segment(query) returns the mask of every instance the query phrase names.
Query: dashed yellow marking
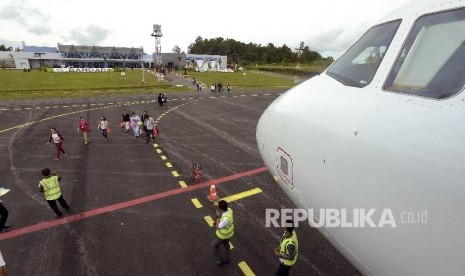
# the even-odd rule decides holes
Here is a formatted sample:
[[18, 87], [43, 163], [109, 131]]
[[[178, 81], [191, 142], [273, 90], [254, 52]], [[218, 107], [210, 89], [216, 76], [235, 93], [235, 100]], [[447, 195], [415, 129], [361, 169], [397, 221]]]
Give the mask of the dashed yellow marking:
[[168, 168], [169, 168], [173, 167], [171, 163], [170, 162], [166, 162], [168, 163], [165, 163]]
[[238, 264], [238, 265], [240, 269], [241, 269], [245, 276], [255, 276], [255, 274], [250, 268], [245, 261], [243, 261]]
[[211, 216], [205, 216], [204, 218], [207, 223], [210, 227], [213, 227], [214, 223], [214, 221]]
[[230, 242], [229, 241], [230, 247], [231, 250], [235, 248], [234, 247], [232, 243]]
[[191, 199], [192, 202], [197, 209], [201, 208], [203, 207], [199, 200], [196, 198]]
[[154, 148], [156, 148], [160, 146], [157, 144], [153, 144]]
[[256, 189], [253, 189], [236, 194], [223, 198], [221, 199], [224, 200], [227, 202], [230, 202], [239, 200], [243, 198], [255, 195], [260, 193], [263, 191], [259, 188], [254, 188]]
[[158, 154], [162, 153], [162, 150], [160, 149], [155, 150], [158, 152], [156, 153], [160, 153]]
[[180, 181], [178, 182], [179, 184], [182, 188], [186, 188], [187, 186], [185, 182], [184, 181]]
[[175, 177], [179, 177], [179, 175], [177, 171], [172, 171], [173, 176]]
[[163, 155], [160, 156], [162, 160], [167, 160], [167, 157]]

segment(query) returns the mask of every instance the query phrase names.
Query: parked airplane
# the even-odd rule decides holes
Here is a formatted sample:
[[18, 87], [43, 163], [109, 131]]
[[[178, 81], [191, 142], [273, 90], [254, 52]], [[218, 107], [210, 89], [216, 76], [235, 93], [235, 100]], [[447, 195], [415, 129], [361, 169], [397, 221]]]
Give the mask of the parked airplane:
[[359, 218], [359, 210], [376, 210], [371, 219], [379, 222], [382, 210], [389, 210], [395, 219], [395, 224], [343, 227], [330, 227], [323, 225], [319, 229], [344, 256], [365, 275], [464, 275], [465, 265], [465, 139], [465, 0], [431, 1], [413, 2], [395, 11], [371, 28], [323, 73], [289, 90], [273, 102], [262, 115], [257, 127], [257, 143], [263, 159], [279, 185], [298, 207], [315, 210], [313, 219], [317, 222], [324, 219], [318, 211], [330, 208], [347, 211], [349, 219]]

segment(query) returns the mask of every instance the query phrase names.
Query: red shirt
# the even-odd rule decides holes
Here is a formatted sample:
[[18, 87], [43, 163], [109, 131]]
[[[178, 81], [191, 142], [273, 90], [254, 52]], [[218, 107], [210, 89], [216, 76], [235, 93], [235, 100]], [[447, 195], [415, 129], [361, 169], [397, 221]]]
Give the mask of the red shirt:
[[88, 132], [90, 131], [89, 126], [87, 121], [83, 120], [84, 121], [80, 121], [78, 125], [78, 127], [79, 131], [84, 132]]

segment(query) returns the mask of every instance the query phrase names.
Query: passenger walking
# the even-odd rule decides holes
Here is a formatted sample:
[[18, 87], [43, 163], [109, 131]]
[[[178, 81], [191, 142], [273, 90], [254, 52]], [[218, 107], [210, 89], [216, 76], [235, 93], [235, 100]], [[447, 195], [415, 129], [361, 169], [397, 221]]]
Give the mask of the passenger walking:
[[276, 273], [276, 276], [288, 276], [290, 270], [293, 266], [297, 260], [298, 256], [298, 242], [296, 233], [294, 229], [292, 220], [286, 220], [286, 226], [284, 229], [284, 233], [281, 239], [280, 246], [275, 248], [274, 251], [275, 256], [279, 258], [280, 262], [279, 268]]
[[125, 128], [126, 133], [130, 128], [130, 115], [126, 110], [122, 115], [123, 120]]
[[91, 131], [87, 121], [82, 117], [81, 116], [78, 125], [78, 131], [82, 132], [83, 133], [84, 143], [86, 145], [90, 142], [88, 139], [88, 133]]
[[140, 115], [141, 123], [140, 121], [139, 126], [142, 126], [142, 130], [140, 130], [140, 134], [145, 133], [147, 133], [147, 131], [146, 127], [144, 123], [146, 118], [147, 115], [148, 117], [148, 112], [146, 111], [145, 110], [141, 116]]
[[165, 93], [162, 93], [162, 96], [163, 106], [166, 106], [167, 102], [167, 97]]
[[211, 92], [214, 93], [215, 91], [215, 86], [213, 83], [211, 86]]
[[155, 138], [153, 132], [155, 125], [155, 123], [153, 119], [148, 114], [145, 116], [144, 125], [146, 129], [146, 144], [148, 144], [150, 139], [152, 139], [153, 142]]
[[108, 135], [110, 131], [109, 124], [105, 117], [103, 116], [101, 116], [98, 125], [98, 129], [101, 130], [102, 135], [104, 138], [106, 143], [108, 140]]
[[139, 138], [140, 132], [139, 133], [139, 128], [141, 121], [140, 117], [139, 116], [134, 113], [136, 112], [131, 112], [131, 116], [130, 118], [131, 122], [131, 126], [132, 126], [135, 138]]
[[62, 147], [62, 143], [64, 139], [64, 138], [61, 134], [57, 132], [56, 128], [51, 128], [51, 134], [47, 143], [47, 145], [51, 143], [53, 141], [56, 147], [57, 152], [54, 161], [59, 161], [60, 155], [60, 153], [63, 153], [65, 158], [68, 155], [64, 150]]
[[[220, 200], [218, 203], [218, 208], [216, 212], [216, 236], [211, 246], [212, 246], [217, 265], [220, 266], [229, 263], [230, 251], [230, 245], [229, 240], [234, 234], [234, 230], [233, 211], [230, 207], [229, 209], [226, 200]], [[219, 247], [222, 243], [225, 249], [225, 254], [224, 258], [221, 256]]]
[[230, 92], [231, 91], [231, 87], [229, 83], [227, 86], [227, 92]]
[[41, 172], [44, 178], [39, 182], [39, 191], [44, 193], [45, 198], [50, 207], [55, 213], [58, 217], [62, 217], [62, 212], [58, 209], [56, 201], [58, 201], [63, 208], [68, 212], [71, 210], [67, 203], [63, 197], [61, 193], [59, 182], [61, 179], [55, 172], [51, 172], [50, 168], [46, 168], [41, 170]]
[[163, 103], [164, 105], [163, 101], [163, 98], [162, 93], [159, 93], [157, 100], [159, 105], [159, 106], [163, 108]]
[[6, 222], [9, 214], [7, 209], [6, 208], [3, 204], [1, 200], [0, 201], [0, 233], [7, 232], [9, 232], [11, 229], [12, 225], [6, 225]]

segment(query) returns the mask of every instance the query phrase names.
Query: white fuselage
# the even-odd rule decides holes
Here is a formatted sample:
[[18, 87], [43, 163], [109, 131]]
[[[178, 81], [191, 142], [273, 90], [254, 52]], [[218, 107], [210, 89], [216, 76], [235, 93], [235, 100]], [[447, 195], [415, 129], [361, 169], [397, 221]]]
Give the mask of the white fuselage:
[[[463, 275], [465, 266], [465, 238], [462, 232], [465, 222], [465, 96], [462, 92], [450, 98], [439, 100], [383, 91], [384, 82], [412, 25], [419, 15], [439, 8], [434, 6], [429, 9], [413, 12], [403, 12], [402, 22], [372, 81], [368, 86], [361, 88], [346, 86], [324, 73], [305, 82], [282, 95], [269, 106], [260, 119], [257, 129], [257, 143], [263, 159], [280, 186], [299, 208], [319, 210], [331, 208], [351, 210], [358, 209], [375, 209], [379, 211], [372, 217], [379, 217], [381, 210], [391, 209], [397, 223], [396, 227], [333, 227], [320, 229], [336, 248], [364, 274], [389, 275]], [[427, 212], [427, 223], [404, 223], [400, 221], [405, 211], [417, 214]], [[287, 175], [281, 171], [280, 164], [282, 158], [287, 160], [288, 168]]]

